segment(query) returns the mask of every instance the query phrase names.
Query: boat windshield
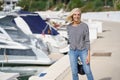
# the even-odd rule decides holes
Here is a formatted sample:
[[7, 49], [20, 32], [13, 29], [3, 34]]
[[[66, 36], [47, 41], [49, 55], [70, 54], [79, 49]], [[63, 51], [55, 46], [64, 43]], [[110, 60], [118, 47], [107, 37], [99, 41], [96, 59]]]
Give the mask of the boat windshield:
[[17, 26], [13, 23], [13, 19], [16, 17], [13, 16], [7, 16], [1, 19], [0, 20], [0, 25], [9, 35], [14, 41], [23, 41], [21, 40], [28, 41], [29, 40], [29, 36], [28, 38]]
[[8, 55], [14, 56], [12, 55], [17, 56], [36, 56], [35, 53], [31, 50], [33, 49], [27, 49], [23, 50], [19, 49], [0, 49], [0, 55], [4, 55], [4, 51], [5, 52], [7, 56]]

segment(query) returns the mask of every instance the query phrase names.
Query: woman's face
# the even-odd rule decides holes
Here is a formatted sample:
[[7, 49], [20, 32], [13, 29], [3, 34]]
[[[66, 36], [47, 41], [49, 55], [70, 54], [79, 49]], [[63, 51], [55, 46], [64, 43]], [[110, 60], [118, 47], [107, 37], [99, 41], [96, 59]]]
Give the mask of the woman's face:
[[80, 16], [81, 18], [80, 13], [79, 11], [75, 11], [73, 15], [73, 22], [80, 22]]

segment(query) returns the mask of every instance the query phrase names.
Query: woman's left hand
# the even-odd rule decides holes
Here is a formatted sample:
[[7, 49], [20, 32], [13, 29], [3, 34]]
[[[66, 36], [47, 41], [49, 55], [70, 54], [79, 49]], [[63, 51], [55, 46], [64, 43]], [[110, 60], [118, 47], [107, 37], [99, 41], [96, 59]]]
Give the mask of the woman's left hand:
[[86, 64], [89, 64], [90, 62], [90, 51], [88, 49], [88, 54], [86, 60]]

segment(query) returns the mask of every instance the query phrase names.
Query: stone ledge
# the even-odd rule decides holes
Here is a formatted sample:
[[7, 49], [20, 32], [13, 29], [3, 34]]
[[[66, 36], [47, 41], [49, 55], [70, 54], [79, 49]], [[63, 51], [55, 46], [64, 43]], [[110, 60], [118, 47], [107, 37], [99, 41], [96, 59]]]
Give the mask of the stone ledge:
[[40, 76], [32, 76], [28, 79], [31, 80], [60, 80], [64, 79], [64, 78], [67, 74], [68, 72], [69, 74], [70, 69], [69, 56], [67, 55], [63, 56], [62, 58], [52, 65], [46, 70], [40, 73], [40, 75], [43, 74], [43, 75], [39, 77]]

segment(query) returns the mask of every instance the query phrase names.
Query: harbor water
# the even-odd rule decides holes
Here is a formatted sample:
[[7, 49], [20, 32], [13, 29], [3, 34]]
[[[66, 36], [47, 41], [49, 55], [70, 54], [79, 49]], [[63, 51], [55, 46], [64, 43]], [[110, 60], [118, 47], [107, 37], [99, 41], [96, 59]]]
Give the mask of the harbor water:
[[12, 67], [14, 66], [7, 67], [9, 66], [5, 67], [7, 66], [3, 67], [0, 67], [0, 71], [10, 73], [8, 72], [13, 73], [18, 73], [21, 75], [16, 79], [21, 80], [28, 80], [30, 76], [34, 75], [38, 75], [44, 70], [48, 68], [50, 66], [16, 66]]

